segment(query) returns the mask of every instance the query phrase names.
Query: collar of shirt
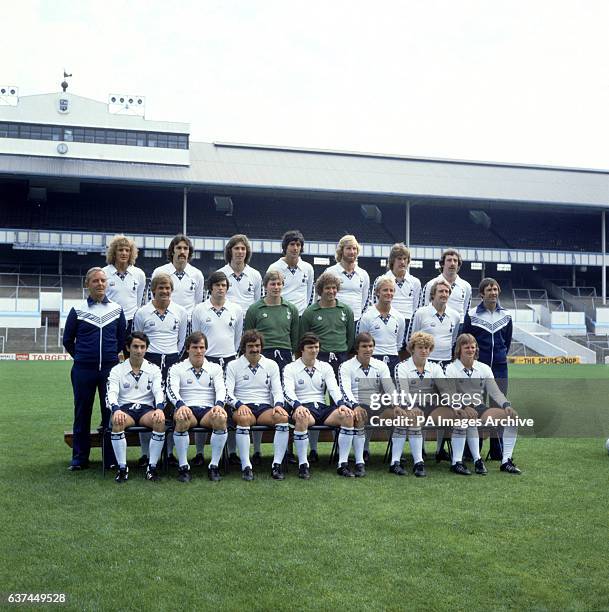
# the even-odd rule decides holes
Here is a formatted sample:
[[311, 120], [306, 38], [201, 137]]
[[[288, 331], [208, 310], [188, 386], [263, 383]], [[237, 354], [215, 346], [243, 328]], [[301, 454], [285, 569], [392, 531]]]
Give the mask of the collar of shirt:
[[[313, 310], [326, 310], [329, 308], [324, 308], [320, 305], [320, 301], [319, 300], [312, 304], [310, 308]], [[333, 307], [344, 309], [346, 305], [341, 302], [337, 300], [336, 301], [336, 305]]]
[[[414, 372], [418, 374], [420, 373], [420, 372], [414, 361], [412, 357], [407, 360], [405, 366], [406, 364], [407, 371]], [[429, 363], [430, 362], [426, 361], [423, 372], [425, 374], [431, 373], [431, 368], [429, 367]]]
[[483, 301], [477, 306], [476, 311], [479, 314], [485, 312], [499, 312], [505, 310], [501, 305], [499, 301], [498, 300], [497, 305], [495, 311], [488, 311], [484, 305]]
[[108, 304], [110, 301], [104, 293], [104, 296], [100, 303], [95, 300], [93, 300], [89, 295], [87, 298], [87, 302], [88, 306], [92, 306], [97, 303]]

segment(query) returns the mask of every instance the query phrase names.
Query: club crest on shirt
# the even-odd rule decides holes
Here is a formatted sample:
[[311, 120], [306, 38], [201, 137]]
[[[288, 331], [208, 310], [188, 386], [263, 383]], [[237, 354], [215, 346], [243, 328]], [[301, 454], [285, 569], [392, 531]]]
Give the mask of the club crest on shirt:
[[115, 285], [114, 281], [110, 281], [112, 282], [109, 282], [109, 286], [112, 287], [116, 286]]
[[129, 382], [125, 382], [124, 384], [123, 382], [123, 388], [127, 389], [130, 388], [130, 384]]
[[155, 326], [155, 322], [153, 321], [147, 321], [146, 323], [146, 327], [153, 327]]
[[302, 379], [300, 379], [297, 381], [298, 385], [304, 385], [304, 380]]
[[322, 316], [320, 315], [318, 315], [317, 320], [321, 321], [322, 320], [323, 320]]
[[249, 375], [245, 374], [243, 377], [243, 380], [249, 380]]
[[290, 320], [291, 318], [291, 313], [289, 310], [287, 313], [287, 319]]
[[193, 382], [193, 379], [187, 379], [187, 384], [193, 384], [194, 380]]
[[212, 322], [211, 321], [211, 318], [207, 317], [209, 318], [206, 318], [205, 322], [208, 323]]
[[262, 317], [265, 318], [269, 317], [268, 316], [268, 314], [266, 313], [262, 313]]
[[346, 321], [346, 316], [344, 312], [341, 312], [341, 321]]

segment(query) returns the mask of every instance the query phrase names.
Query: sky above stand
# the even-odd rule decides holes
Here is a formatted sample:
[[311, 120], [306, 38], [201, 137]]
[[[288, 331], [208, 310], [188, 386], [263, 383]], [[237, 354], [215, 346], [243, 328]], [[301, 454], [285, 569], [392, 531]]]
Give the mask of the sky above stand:
[[193, 141], [242, 143], [428, 157], [587, 168], [609, 170], [609, 3], [605, 0], [458, 0], [344, 1], [238, 0], [116, 1], [23, 0], [3, 6], [3, 52], [0, 58], [0, 85], [17, 85], [21, 96], [59, 91], [64, 68], [71, 73], [69, 92], [106, 102], [111, 92], [146, 96], [146, 119], [189, 122]]

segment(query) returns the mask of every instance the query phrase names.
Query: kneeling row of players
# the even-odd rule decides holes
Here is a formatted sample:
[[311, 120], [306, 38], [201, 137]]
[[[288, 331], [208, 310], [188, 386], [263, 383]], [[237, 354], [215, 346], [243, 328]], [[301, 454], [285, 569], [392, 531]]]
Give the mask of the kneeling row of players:
[[[445, 370], [428, 359], [434, 345], [433, 336], [422, 332], [414, 333], [407, 346], [412, 357], [397, 364], [393, 378], [386, 363], [373, 358], [375, 340], [367, 333], [358, 334], [355, 343], [356, 355], [338, 368], [338, 383], [332, 366], [317, 359], [320, 347], [319, 339], [313, 334], [304, 334], [299, 346], [300, 357], [284, 368], [282, 381], [278, 364], [262, 355], [264, 339], [257, 330], [249, 330], [242, 335], [241, 356], [222, 367], [205, 359], [207, 340], [202, 332], [194, 332], [186, 340], [186, 359], [169, 368], [165, 387], [168, 398], [175, 408], [173, 438], [178, 460], [178, 480], [189, 483], [191, 475], [188, 459], [189, 429], [198, 426], [211, 430], [211, 459], [207, 474], [212, 481], [220, 480], [219, 465], [227, 439], [228, 407], [232, 406], [232, 415], [243, 480], [254, 480], [250, 454], [250, 428], [256, 424], [274, 428], [272, 478], [284, 480], [281, 466], [288, 446], [290, 419], [294, 427], [294, 445], [298, 459], [298, 477], [310, 479], [308, 427], [322, 425], [338, 428], [338, 475], [349, 478], [365, 476], [364, 448], [369, 407], [358, 399], [372, 394], [421, 393], [442, 388], [442, 381], [448, 378], [463, 381], [464, 391], [478, 390], [487, 393], [500, 408], [467, 407], [456, 410], [450, 407], [431, 409], [421, 406], [407, 409], [394, 405], [383, 412], [384, 417], [415, 417], [431, 413], [432, 417], [456, 418], [463, 421], [476, 416], [517, 416], [499, 389], [488, 366], [475, 360], [477, 346], [474, 337], [463, 333], [456, 342], [455, 359]], [[161, 369], [144, 358], [150, 342], [143, 332], [135, 332], [126, 340], [130, 358], [112, 369], [108, 380], [107, 399], [112, 412], [112, 442], [118, 465], [116, 483], [128, 481], [126, 429], [137, 424], [152, 429], [146, 478], [152, 481], [160, 480], [157, 466], [165, 441], [165, 398]], [[400, 476], [407, 474], [402, 463], [403, 448], [408, 437], [414, 461], [413, 472], [417, 477], [426, 477], [421, 426], [393, 428], [390, 472]], [[480, 456], [477, 427], [464, 425], [452, 429], [451, 472], [462, 475], [472, 474], [462, 461], [466, 442], [471, 453], [476, 474], [485, 475], [487, 470]], [[513, 474], [521, 473], [511, 459], [517, 435], [515, 427], [505, 427], [503, 433], [503, 455], [500, 471]], [[355, 468], [351, 471], [348, 461], [352, 446], [355, 454]], [[326, 391], [334, 403], [326, 405]]]

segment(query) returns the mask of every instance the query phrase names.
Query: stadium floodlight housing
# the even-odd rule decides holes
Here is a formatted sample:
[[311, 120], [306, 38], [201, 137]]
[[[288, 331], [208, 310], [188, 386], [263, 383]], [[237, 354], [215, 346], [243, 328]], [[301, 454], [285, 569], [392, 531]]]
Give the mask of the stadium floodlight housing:
[[230, 196], [214, 196], [214, 200], [215, 208], [216, 212], [220, 212], [226, 216], [232, 216], [234, 208], [233, 202]]
[[18, 92], [18, 88], [14, 86], [4, 85], [0, 85], [0, 106], [17, 106], [19, 99]]

